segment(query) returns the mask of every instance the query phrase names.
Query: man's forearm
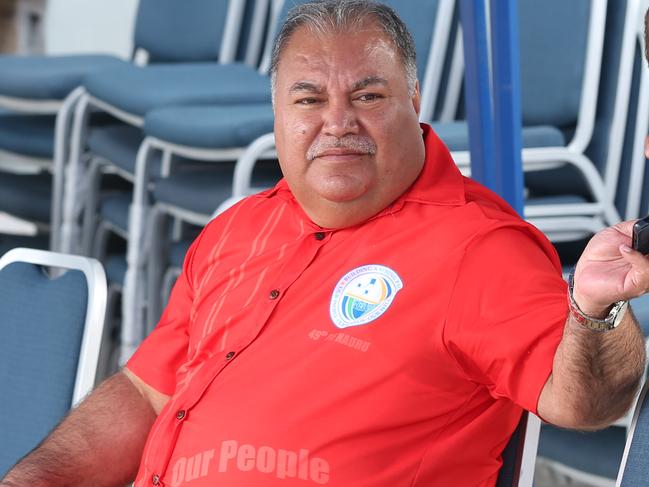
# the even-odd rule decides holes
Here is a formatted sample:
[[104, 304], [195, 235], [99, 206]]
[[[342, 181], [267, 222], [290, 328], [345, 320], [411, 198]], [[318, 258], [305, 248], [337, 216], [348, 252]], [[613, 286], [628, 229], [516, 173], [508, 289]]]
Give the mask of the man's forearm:
[[0, 487], [115, 486], [123, 485], [132, 480], [136, 473], [144, 444], [150, 428], [156, 416], [151, 405], [125, 375], [120, 372], [106, 381], [77, 408], [72, 411], [41, 445], [17, 464], [0, 483]]
[[[568, 424], [560, 424], [562, 421], [553, 421], [553, 411], [545, 411], [548, 420], [561, 426], [590, 429], [606, 426], [623, 415], [632, 404], [644, 369], [645, 359], [645, 340], [632, 313], [628, 311], [626, 316], [617, 329], [605, 332], [593, 331], [578, 323], [570, 316], [567, 320], [562, 340], [555, 355], [552, 376], [549, 384], [555, 397], [554, 404], [562, 404], [562, 417], [565, 422], [565, 411], [571, 411], [573, 416], [568, 418]], [[544, 416], [543, 405], [539, 402], [539, 413]]]

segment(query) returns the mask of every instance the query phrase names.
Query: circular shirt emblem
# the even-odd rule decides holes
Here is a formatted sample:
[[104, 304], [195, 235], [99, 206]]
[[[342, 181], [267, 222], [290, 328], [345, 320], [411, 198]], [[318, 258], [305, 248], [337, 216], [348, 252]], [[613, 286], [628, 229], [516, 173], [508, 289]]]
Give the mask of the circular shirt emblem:
[[332, 295], [330, 307], [330, 315], [333, 322], [339, 329], [366, 324], [380, 317], [390, 306], [396, 294], [403, 286], [401, 279], [392, 269], [379, 265], [367, 265], [353, 269], [342, 277], [337, 284]]

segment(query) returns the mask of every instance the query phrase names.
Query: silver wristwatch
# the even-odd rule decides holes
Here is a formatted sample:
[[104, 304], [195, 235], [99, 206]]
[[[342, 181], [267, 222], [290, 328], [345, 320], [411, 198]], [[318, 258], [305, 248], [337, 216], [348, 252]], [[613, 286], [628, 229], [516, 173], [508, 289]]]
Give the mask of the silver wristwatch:
[[589, 316], [582, 312], [575, 301], [573, 296], [574, 280], [574, 276], [571, 272], [568, 282], [569, 285], [568, 290], [570, 311], [573, 319], [582, 325], [592, 330], [601, 332], [611, 330], [617, 327], [621, 322], [628, 308], [628, 301], [624, 300], [614, 303], [612, 308], [607, 316], [603, 319], [594, 318]]

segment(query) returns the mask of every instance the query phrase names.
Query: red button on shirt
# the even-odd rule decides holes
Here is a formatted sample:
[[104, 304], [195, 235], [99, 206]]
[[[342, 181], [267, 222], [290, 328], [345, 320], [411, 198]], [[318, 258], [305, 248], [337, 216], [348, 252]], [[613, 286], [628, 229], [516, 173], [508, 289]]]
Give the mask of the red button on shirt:
[[[166, 486], [319, 485], [345, 486], [494, 485], [500, 463], [500, 455], [524, 408], [535, 411], [538, 396], [549, 375], [566, 314], [565, 287], [555, 253], [542, 234], [520, 220], [497, 196], [460, 175], [445, 148], [429, 128], [423, 125], [427, 148], [425, 169], [411, 189], [389, 207], [359, 226], [329, 232], [325, 242], [312, 237], [319, 231], [295, 201], [284, 181], [272, 190], [247, 199], [210, 223], [192, 246], [161, 322], [128, 363], [128, 368], [151, 386], [172, 397], [161, 413], [148, 436], [136, 487], [158, 472]], [[282, 291], [273, 299], [259, 299], [268, 289]], [[180, 422], [175, 416], [180, 406], [189, 414]]]

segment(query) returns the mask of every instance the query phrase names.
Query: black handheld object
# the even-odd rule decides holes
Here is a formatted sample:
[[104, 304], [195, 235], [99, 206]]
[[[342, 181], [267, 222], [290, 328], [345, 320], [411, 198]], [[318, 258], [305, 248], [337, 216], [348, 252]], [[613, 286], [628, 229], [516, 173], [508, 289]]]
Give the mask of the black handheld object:
[[649, 216], [637, 221], [633, 226], [632, 245], [633, 249], [637, 250], [643, 254], [649, 254]]

